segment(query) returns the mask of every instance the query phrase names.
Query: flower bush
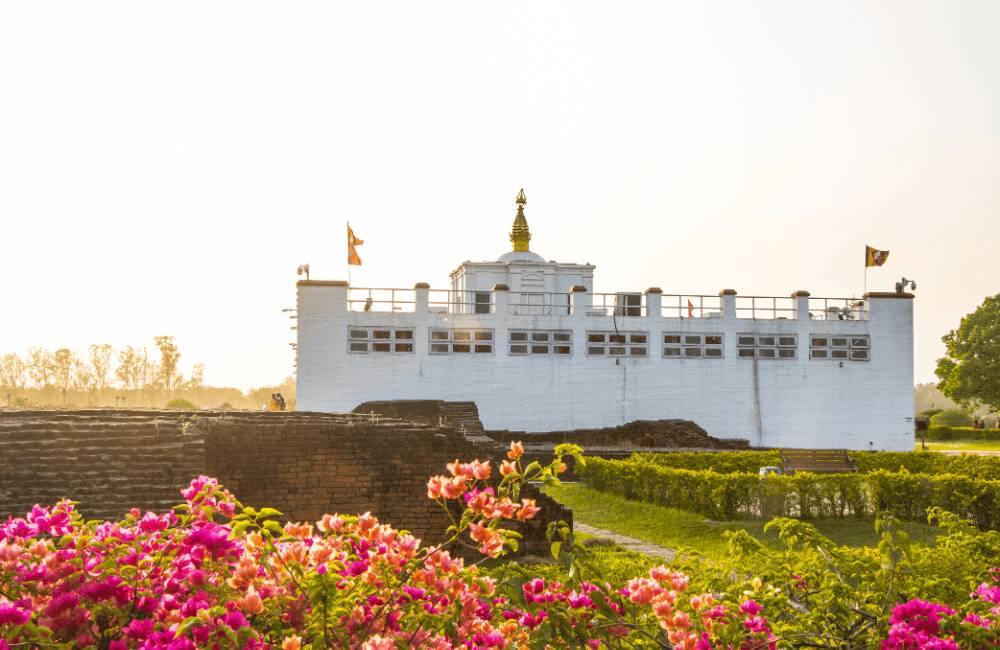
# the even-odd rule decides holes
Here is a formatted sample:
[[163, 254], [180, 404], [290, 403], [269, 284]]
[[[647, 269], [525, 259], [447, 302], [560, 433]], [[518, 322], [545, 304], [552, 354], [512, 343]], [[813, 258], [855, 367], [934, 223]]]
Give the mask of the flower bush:
[[[692, 590], [689, 575], [675, 567], [657, 566], [619, 586], [581, 578], [578, 554], [583, 548], [565, 523], [549, 525], [552, 555], [565, 569], [565, 579], [532, 577], [526, 567], [502, 579], [489, 575], [488, 567], [518, 547], [519, 535], [506, 523], [533, 519], [539, 509], [532, 499], [520, 497], [526, 481], [557, 482], [564, 454], [579, 455], [579, 448], [560, 446], [552, 463], [522, 465], [523, 446], [515, 442], [497, 469], [489, 461], [449, 462], [446, 474], [429, 478], [426, 495], [447, 512], [451, 522], [444, 543], [429, 545], [367, 513], [357, 516], [327, 514], [318, 521], [280, 523], [281, 512], [244, 506], [213, 478], [199, 477], [181, 492], [185, 503], [166, 513], [132, 511], [118, 522], [85, 521], [68, 500], [48, 508], [37, 506], [25, 516], [0, 524], [0, 648], [95, 648], [99, 650], [225, 648], [361, 648], [367, 650], [398, 648], [647, 647], [761, 649], [794, 643], [776, 634], [771, 617], [785, 604], [757, 579], [750, 590]], [[992, 578], [978, 587], [964, 617], [944, 605], [913, 601], [897, 606], [886, 624], [885, 648], [952, 647], [966, 639], [996, 644], [1000, 588]]]

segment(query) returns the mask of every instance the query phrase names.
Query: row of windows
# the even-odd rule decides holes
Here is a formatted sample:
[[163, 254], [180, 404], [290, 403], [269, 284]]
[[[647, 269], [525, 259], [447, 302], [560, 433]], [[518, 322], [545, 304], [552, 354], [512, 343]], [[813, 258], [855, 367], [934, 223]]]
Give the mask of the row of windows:
[[[413, 353], [414, 329], [353, 327], [349, 329], [349, 351], [356, 353]], [[492, 354], [494, 350], [494, 331], [489, 329], [430, 329], [430, 354]], [[572, 351], [572, 331], [510, 330], [508, 340], [508, 353], [517, 356], [546, 355], [570, 355]], [[632, 357], [647, 357], [649, 346], [648, 334], [643, 332], [587, 332], [587, 356]], [[723, 335], [666, 333], [662, 341], [662, 357], [667, 358], [694, 358], [723, 359]], [[797, 359], [797, 335], [742, 334], [737, 336], [737, 357], [742, 358], [775, 359]], [[812, 336], [810, 340], [810, 359], [865, 361], [870, 359], [870, 338], [866, 336], [834, 337]]]
[[647, 357], [648, 343], [648, 334], [639, 332], [587, 332], [587, 354], [591, 356], [603, 355], [617, 357]]
[[430, 334], [430, 354], [440, 354], [493, 353], [493, 330], [483, 329], [431, 329]]
[[349, 328], [349, 351], [355, 353], [380, 352], [401, 352], [412, 353], [414, 349], [413, 341], [414, 333], [412, 329], [381, 328]]
[[797, 336], [793, 335], [739, 335], [737, 342], [737, 353], [740, 358], [755, 358], [767, 359], [774, 358], [795, 359], [797, 352]]
[[820, 337], [812, 336], [810, 342], [810, 359], [850, 360], [855, 361], [869, 361], [870, 340], [868, 336], [836, 337]]
[[511, 330], [509, 334], [509, 351], [511, 355], [567, 355], [571, 354], [572, 344], [572, 331], [517, 330]]

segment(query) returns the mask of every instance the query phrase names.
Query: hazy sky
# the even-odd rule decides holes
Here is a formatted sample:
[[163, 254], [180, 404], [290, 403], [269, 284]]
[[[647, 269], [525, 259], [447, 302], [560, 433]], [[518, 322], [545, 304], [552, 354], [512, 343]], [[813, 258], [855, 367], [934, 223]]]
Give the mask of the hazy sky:
[[294, 305], [296, 266], [309, 261], [315, 279], [345, 278], [344, 221], [365, 241], [353, 280], [357, 286], [447, 286], [447, 274], [463, 259], [493, 259], [507, 250], [516, 190], [525, 187], [533, 249], [549, 259], [595, 263], [597, 290], [640, 290], [656, 284], [669, 293], [709, 293], [732, 287], [744, 295], [785, 295], [802, 288], [820, 297], [861, 294], [865, 243], [892, 251], [887, 267], [871, 271], [869, 289], [890, 290], [900, 276], [917, 279], [916, 381], [931, 381], [942, 335], [1000, 285], [1000, 1], [792, 2], [501, 3], [5, 2], [0, 9], [0, 352], [43, 346], [81, 348], [92, 342], [143, 344], [159, 333], [177, 336], [184, 369], [204, 361], [207, 382], [245, 387], [278, 381], [292, 372], [289, 322], [280, 309]]

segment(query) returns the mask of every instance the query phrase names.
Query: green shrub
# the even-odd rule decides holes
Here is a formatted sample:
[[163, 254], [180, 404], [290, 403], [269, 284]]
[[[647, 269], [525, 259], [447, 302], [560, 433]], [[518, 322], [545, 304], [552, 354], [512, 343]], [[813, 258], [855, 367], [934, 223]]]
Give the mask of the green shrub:
[[941, 412], [933, 416], [930, 423], [932, 426], [961, 427], [971, 426], [973, 419], [971, 415], [964, 411], [957, 409], [951, 409]]
[[[928, 451], [894, 452], [878, 452], [856, 451], [849, 454], [861, 473], [869, 473], [880, 470], [894, 473], [902, 471], [919, 474], [955, 474], [1000, 480], [1000, 456], [957, 455], [953, 456]], [[756, 474], [761, 466], [781, 466], [780, 452], [776, 451], [748, 451], [744, 452], [691, 452], [635, 453], [630, 460], [666, 468], [696, 470], [711, 470], [720, 474], [739, 473]], [[962, 438], [972, 437], [965, 429], [961, 429]], [[991, 435], [994, 430], [983, 430], [975, 432]]]
[[938, 425], [932, 425], [927, 432], [926, 440], [940, 440], [944, 441], [953, 440], [977, 440], [1000, 441], [1000, 429], [996, 428], [978, 429], [974, 429], [971, 427], [954, 427]]
[[713, 470], [719, 473], [743, 472], [756, 474], [762, 466], [781, 466], [780, 452], [776, 450], [768, 451], [708, 452], [676, 452], [654, 453], [635, 453], [632, 458], [640, 459], [657, 465], [679, 469], [704, 470]]
[[[905, 520], [924, 520], [928, 507], [939, 506], [970, 520], [983, 529], [1000, 527], [1000, 466], [997, 462], [979, 463], [982, 457], [966, 456], [954, 457], [954, 462], [940, 466], [960, 473], [915, 473], [906, 470], [906, 464], [926, 463], [933, 469], [937, 458], [953, 460], [946, 456], [914, 452], [915, 458], [896, 458], [895, 463], [903, 463], [901, 471], [888, 471], [870, 462], [867, 473], [841, 474], [815, 474], [804, 472], [788, 475], [759, 476], [755, 473], [739, 472], [720, 473], [709, 469], [687, 469], [662, 466], [640, 455], [627, 460], [609, 460], [589, 456], [586, 466], [577, 467], [578, 477], [590, 487], [631, 499], [696, 512], [712, 519], [728, 520], [740, 517], [767, 518], [781, 516], [808, 519], [823, 517], [873, 517], [883, 511]], [[889, 467], [893, 460], [881, 460]]]
[[174, 398], [168, 402], [164, 407], [168, 409], [187, 410], [199, 410], [199, 407], [191, 401], [183, 398]]

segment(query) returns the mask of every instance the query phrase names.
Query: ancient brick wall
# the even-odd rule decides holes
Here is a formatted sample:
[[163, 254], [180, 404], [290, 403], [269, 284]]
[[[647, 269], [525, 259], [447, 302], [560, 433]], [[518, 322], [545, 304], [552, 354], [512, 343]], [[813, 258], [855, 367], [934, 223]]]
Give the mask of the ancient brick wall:
[[[178, 490], [199, 474], [215, 476], [246, 505], [276, 507], [290, 520], [315, 520], [328, 511], [354, 514], [369, 511], [396, 527], [406, 529], [428, 542], [440, 541], [448, 524], [445, 514], [425, 495], [428, 476], [446, 472], [445, 464], [453, 459], [499, 458], [503, 451], [495, 442], [483, 447], [456, 430], [387, 419], [375, 420], [362, 416], [302, 413], [204, 412], [195, 413], [92, 410], [88, 411], [0, 411], [0, 517], [23, 514], [35, 503], [51, 503], [65, 496], [80, 501], [80, 509], [87, 517], [118, 518], [130, 507], [164, 510], [181, 501]], [[523, 531], [530, 552], [545, 552], [544, 525], [552, 517], [571, 521], [571, 513], [532, 488], [524, 496], [537, 498], [543, 507], [542, 516]]]
[[89, 518], [118, 518], [131, 507], [163, 510], [181, 500], [177, 489], [204, 471], [203, 438], [186, 432], [191, 416], [174, 412], [128, 411], [12, 411], [0, 413], [0, 519], [12, 514], [22, 515], [36, 503], [51, 504], [62, 498], [78, 500], [80, 510]]

